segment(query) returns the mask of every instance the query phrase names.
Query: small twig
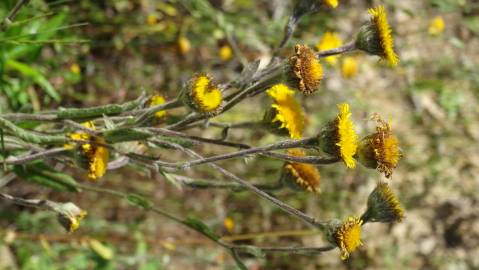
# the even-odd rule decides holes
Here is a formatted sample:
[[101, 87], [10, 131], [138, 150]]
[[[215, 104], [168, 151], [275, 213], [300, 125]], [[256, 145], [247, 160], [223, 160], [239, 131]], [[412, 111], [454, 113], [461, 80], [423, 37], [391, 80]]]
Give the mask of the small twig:
[[19, 0], [13, 8], [8, 14], [4, 20], [0, 23], [0, 31], [4, 31], [12, 22], [12, 21], [17, 14], [24, 5], [28, 4], [30, 0]]
[[42, 159], [60, 154], [69, 151], [63, 147], [56, 147], [58, 148], [54, 148], [43, 151], [33, 154], [29, 154], [21, 156], [11, 157], [7, 158], [3, 163], [5, 164], [14, 165], [22, 164], [38, 159]]

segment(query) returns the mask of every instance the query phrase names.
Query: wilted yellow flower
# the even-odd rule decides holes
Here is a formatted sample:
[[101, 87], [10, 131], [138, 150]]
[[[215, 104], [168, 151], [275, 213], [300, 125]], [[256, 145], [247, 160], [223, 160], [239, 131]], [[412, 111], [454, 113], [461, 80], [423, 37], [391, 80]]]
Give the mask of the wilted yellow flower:
[[325, 125], [319, 135], [319, 142], [321, 149], [327, 153], [341, 158], [348, 168], [355, 168], [356, 164], [353, 157], [356, 153], [358, 136], [354, 129], [354, 125], [350, 118], [351, 114], [347, 103], [338, 104], [339, 113], [336, 119]]
[[[295, 189], [299, 188], [305, 190], [312, 192], [319, 193], [320, 191], [320, 174], [317, 168], [313, 165], [309, 164], [294, 162], [286, 162], [283, 169], [282, 181]], [[300, 149], [291, 149], [288, 151], [288, 155], [299, 157], [304, 157], [305, 155], [304, 151]]]
[[279, 124], [274, 128], [286, 129], [290, 137], [294, 139], [301, 139], [304, 128], [304, 114], [300, 105], [294, 97], [294, 92], [285, 85], [283, 84], [277, 84], [267, 90], [267, 94], [274, 99], [274, 104], [271, 105], [272, 111], [271, 113], [267, 112], [265, 116], [265, 122], [268, 124], [278, 122]]
[[382, 5], [377, 7], [373, 8], [368, 11], [371, 16], [371, 22], [367, 25], [362, 27], [356, 40], [356, 47], [369, 53], [380, 56], [388, 62], [390, 66], [396, 66], [399, 61], [399, 59], [394, 49], [394, 40], [391, 33], [392, 31], [388, 22], [386, 10]]
[[[341, 39], [337, 33], [333, 32], [326, 32], [321, 39], [316, 45], [317, 50], [322, 51], [335, 48], [340, 47], [343, 43]], [[326, 62], [327, 62], [332, 65], [336, 65], [338, 56], [336, 55], [331, 55], [333, 56], [328, 56], [324, 58]]]
[[347, 56], [349, 57], [344, 57], [343, 60], [341, 68], [341, 73], [344, 78], [351, 78], [355, 76], [358, 72], [358, 65], [357, 61], [355, 57], [351, 57]]
[[147, 24], [151, 26], [156, 24], [157, 22], [157, 16], [153, 14], [149, 14], [146, 19]]
[[375, 189], [371, 193], [368, 198], [367, 204], [367, 208], [366, 212], [362, 215], [361, 219], [365, 222], [382, 222], [387, 223], [399, 221], [400, 223], [404, 217], [404, 211], [398, 199], [392, 191], [387, 183], [379, 181]]
[[180, 36], [177, 41], [178, 51], [179, 49], [180, 54], [184, 55], [188, 53], [190, 51], [191, 47], [190, 41], [184, 36]]
[[331, 222], [328, 231], [328, 240], [332, 243], [336, 245], [340, 248], [341, 255], [341, 259], [345, 260], [345, 259], [349, 258], [349, 255], [362, 245], [361, 238], [361, 226], [363, 222], [360, 218], [356, 217], [349, 217], [341, 223], [335, 220]]
[[338, 5], [339, 0], [324, 0], [324, 3], [328, 6], [332, 8], [336, 8]]
[[71, 72], [75, 74], [80, 74], [81, 70], [79, 65], [77, 63], [73, 63], [72, 65], [71, 63], [70, 70]]
[[440, 16], [435, 16], [430, 22], [428, 30], [429, 34], [434, 35], [438, 35], [444, 32], [445, 27], [445, 23], [442, 17]]
[[79, 228], [81, 220], [87, 215], [87, 212], [81, 209], [74, 204], [70, 202], [66, 203], [61, 203], [54, 205], [53, 209], [58, 215], [58, 220], [61, 225], [70, 233], [74, 232]]
[[221, 60], [226, 61], [230, 60], [232, 58], [233, 54], [232, 48], [228, 45], [226, 44], [221, 46], [218, 53]]
[[386, 175], [387, 179], [391, 177], [393, 171], [396, 167], [402, 155], [399, 146], [398, 140], [396, 136], [392, 134], [390, 125], [384, 121], [377, 115], [373, 117], [378, 123], [375, 133], [364, 138], [361, 141], [358, 148], [358, 160], [365, 166], [371, 168], [375, 168]]
[[222, 104], [223, 100], [222, 93], [216, 84], [214, 84], [209, 76], [202, 74], [195, 76], [190, 80], [186, 97], [185, 101], [188, 106], [198, 112], [206, 114], [213, 114], [217, 112], [220, 108]]
[[[163, 96], [161, 95], [155, 95], [153, 96], [152, 96], [149, 103], [150, 107], [151, 107], [163, 104], [166, 102]], [[161, 110], [157, 112], [156, 111], [155, 115], [157, 118], [161, 118], [167, 115], [165, 110]]]
[[304, 94], [310, 94], [318, 89], [323, 76], [323, 72], [322, 67], [315, 53], [308, 46], [304, 45], [297, 44], [295, 47], [295, 54], [289, 58], [289, 61], [292, 73], [290, 79], [293, 83], [293, 87], [299, 90]]

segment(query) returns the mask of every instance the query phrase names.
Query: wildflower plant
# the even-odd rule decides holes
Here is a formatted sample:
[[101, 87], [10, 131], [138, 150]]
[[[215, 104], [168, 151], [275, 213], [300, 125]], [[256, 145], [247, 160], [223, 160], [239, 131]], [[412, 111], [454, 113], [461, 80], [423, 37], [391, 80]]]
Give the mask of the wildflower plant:
[[[385, 8], [381, 6], [368, 10], [372, 20], [360, 29], [355, 41], [342, 45], [339, 41], [334, 48], [319, 46], [317, 52], [303, 44], [297, 44], [292, 48], [283, 48], [289, 51], [289, 57], [279, 57], [261, 69], [257, 63], [251, 63], [237, 79], [227, 82], [216, 82], [214, 75], [202, 73], [193, 74], [176, 97], [166, 100], [163, 96], [143, 94], [134, 100], [123, 103], [81, 108], [63, 108], [35, 114], [16, 113], [0, 115], [1, 139], [5, 149], [14, 149], [3, 155], [2, 163], [6, 171], [41, 185], [74, 192], [86, 191], [102, 193], [125, 200], [141, 209], [154, 213], [197, 232], [228, 251], [241, 269], [246, 269], [241, 257], [248, 254], [259, 257], [268, 252], [281, 252], [319, 254], [338, 247], [341, 259], [349, 259], [363, 244], [361, 235], [368, 222], [400, 222], [405, 215], [398, 199], [386, 183], [380, 182], [370, 195], [363, 215], [329, 220], [321, 220], [282, 201], [280, 196], [271, 195], [276, 190], [287, 186], [297, 191], [308, 191], [307, 196], [319, 196], [321, 178], [318, 166], [334, 165], [341, 162], [349, 169], [356, 169], [356, 161], [368, 168], [375, 169], [389, 179], [403, 155], [399, 146], [399, 138], [393, 133], [391, 125], [378, 116], [373, 117], [377, 124], [375, 132], [359, 139], [354, 122], [357, 117], [357, 109], [347, 103], [331, 104], [331, 111], [336, 106], [338, 113], [319, 130], [308, 130], [301, 101], [295, 97], [297, 91], [311, 98], [327, 94], [327, 89], [318, 91], [326, 77], [321, 63], [323, 59], [359, 50], [382, 57], [394, 67], [399, 62], [393, 44], [392, 30], [387, 20]], [[322, 247], [265, 247], [238, 244], [224, 240], [212, 229], [200, 220], [182, 217], [158, 206], [154, 200], [133, 192], [129, 193], [97, 187], [93, 184], [84, 184], [48, 165], [57, 163], [74, 168], [79, 167], [87, 171], [85, 179], [108, 181], [109, 170], [133, 165], [160, 174], [166, 179], [178, 185], [199, 188], [229, 188], [232, 192], [248, 191], [276, 206], [287, 214], [319, 229], [328, 243]], [[258, 155], [284, 161], [277, 169], [278, 184], [269, 187], [264, 183], [252, 183], [219, 165], [219, 161]], [[86, 217], [86, 212], [73, 204], [39, 200], [28, 200], [1, 193], [0, 198], [9, 202], [57, 212], [62, 226], [69, 232], [81, 230], [80, 221]], [[218, 115], [225, 115], [239, 104], [262, 98], [269, 101], [263, 120], [257, 124], [231, 123], [225, 124], [213, 122]], [[252, 128], [263, 127], [275, 135], [286, 135], [291, 139], [279, 139], [274, 143], [262, 146], [253, 146], [244, 141], [229, 141], [228, 133], [232, 128]], [[320, 9], [339, 8], [340, 1], [299, 1], [288, 24], [298, 21], [301, 17]], [[193, 170], [203, 163], [223, 176], [226, 181], [192, 179], [180, 173], [187, 169]], [[222, 139], [213, 139], [190, 133], [195, 127], [208, 128], [222, 128]], [[196, 145], [215, 145], [219, 147], [240, 149], [206, 156], [197, 150]], [[228, 53], [220, 57], [224, 60], [233, 61], [232, 57], [240, 57], [234, 39], [228, 39]], [[152, 154], [165, 149], [170, 153], [183, 153], [187, 160], [171, 161], [173, 155], [160, 156]], [[186, 54], [191, 49], [188, 41], [181, 35], [178, 41], [181, 54]], [[287, 45], [292, 29], [288, 26], [279, 48]], [[142, 146], [140, 151], [124, 151], [129, 143]], [[151, 119], [166, 119], [157, 126], [153, 126]], [[227, 230], [232, 232], [234, 224], [224, 222]], [[183, 114], [171, 116], [176, 109], [183, 109]], [[21, 125], [21, 121], [31, 121], [36, 125]], [[347, 71], [346, 78], [355, 72]]]

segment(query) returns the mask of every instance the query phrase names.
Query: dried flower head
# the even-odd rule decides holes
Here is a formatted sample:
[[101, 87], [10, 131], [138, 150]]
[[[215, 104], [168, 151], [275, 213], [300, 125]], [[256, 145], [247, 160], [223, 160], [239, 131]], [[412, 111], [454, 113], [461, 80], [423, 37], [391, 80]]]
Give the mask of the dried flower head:
[[332, 8], [336, 8], [338, 5], [339, 0], [324, 0], [324, 3], [328, 6]]
[[404, 211], [400, 204], [399, 200], [392, 191], [387, 183], [380, 181], [375, 188], [370, 194], [368, 198], [367, 204], [367, 208], [366, 212], [362, 215], [361, 219], [365, 222], [382, 222], [386, 223], [395, 222], [401, 222], [404, 217]]
[[445, 23], [442, 17], [440, 16], [436, 16], [430, 21], [428, 30], [429, 34], [435, 36], [439, 35], [444, 32], [445, 27]]
[[61, 225], [70, 233], [74, 232], [79, 228], [81, 220], [87, 215], [87, 212], [81, 209], [74, 204], [70, 202], [66, 203], [60, 203], [54, 206], [53, 210], [58, 213], [58, 220]]
[[[161, 95], [155, 95], [150, 98], [149, 105], [151, 107], [163, 104], [166, 102], [163, 96]], [[155, 113], [155, 116], [158, 118], [162, 118], [167, 115], [165, 110], [160, 110]]]
[[356, 47], [368, 53], [380, 56], [388, 62], [390, 66], [396, 66], [399, 61], [399, 59], [394, 49], [394, 40], [391, 33], [392, 31], [388, 22], [386, 10], [382, 5], [368, 10], [369, 14], [371, 15], [371, 19], [370, 23], [362, 27], [359, 32], [356, 41]]
[[[341, 39], [337, 33], [333, 32], [326, 32], [321, 39], [316, 45], [316, 49], [320, 51], [336, 48], [341, 46], [343, 43]], [[336, 65], [337, 63], [338, 56], [336, 55], [331, 55], [333, 56], [328, 56], [324, 58], [326, 62], [327, 62], [332, 65]]]
[[263, 120], [266, 125], [270, 127], [272, 131], [278, 131], [283, 134], [285, 130], [289, 136], [294, 139], [301, 139], [304, 128], [304, 113], [300, 105], [294, 97], [294, 91], [290, 89], [285, 84], [277, 84], [267, 90], [267, 94], [274, 99], [274, 103], [271, 105], [271, 109], [267, 111]]
[[304, 45], [297, 44], [295, 47], [295, 54], [289, 58], [290, 67], [292, 71], [290, 77], [293, 84], [295, 89], [296, 88], [300, 91], [305, 94], [310, 94], [314, 92], [318, 89], [323, 76], [323, 72], [322, 67], [320, 63], [313, 50], [311, 50], [308, 46]]
[[319, 135], [319, 143], [322, 150], [327, 153], [342, 159], [348, 168], [355, 168], [356, 165], [353, 157], [356, 153], [358, 141], [358, 136], [355, 130], [354, 125], [350, 118], [351, 114], [347, 103], [338, 104], [339, 113], [336, 119], [330, 122], [324, 127]]
[[[89, 170], [87, 175], [90, 180], [95, 180], [100, 178], [104, 175], [106, 171], [109, 158], [109, 153], [107, 148], [102, 145], [106, 144], [104, 139], [98, 136], [94, 136], [85, 132], [77, 132], [69, 135], [72, 140], [78, 141], [80, 158], [81, 161], [80, 164], [86, 163], [85, 167]], [[82, 123], [83, 126], [90, 129], [95, 130], [95, 126], [92, 121]], [[67, 144], [64, 146], [69, 149], [73, 148], [73, 145]]]
[[342, 222], [335, 220], [331, 221], [328, 227], [328, 240], [340, 248], [341, 255], [341, 259], [344, 260], [348, 258], [351, 253], [355, 251], [358, 247], [362, 245], [361, 238], [361, 226], [363, 222], [360, 218], [356, 217], [349, 217]]
[[204, 74], [200, 74], [193, 77], [189, 82], [187, 92], [184, 100], [187, 105], [194, 110], [201, 113], [206, 114], [214, 114], [218, 112], [221, 107], [223, 100], [222, 93], [218, 86], [214, 83], [210, 77]]
[[361, 141], [358, 148], [358, 159], [363, 165], [369, 168], [375, 168], [379, 171], [385, 174], [386, 178], [390, 178], [399, 161], [402, 156], [397, 137], [392, 133], [390, 124], [382, 120], [378, 115], [374, 115], [373, 118], [378, 124], [375, 133], [364, 138]]
[[355, 57], [349, 57], [349, 56], [343, 58], [341, 69], [341, 73], [344, 78], [351, 78], [355, 76], [358, 72], [358, 63]]
[[[294, 162], [286, 162], [283, 168], [282, 181], [292, 188], [296, 190], [306, 190], [311, 192], [320, 193], [320, 174], [317, 168], [313, 165], [309, 164]], [[300, 149], [291, 149], [288, 151], [288, 155], [299, 157], [304, 157], [305, 155], [304, 151]]]

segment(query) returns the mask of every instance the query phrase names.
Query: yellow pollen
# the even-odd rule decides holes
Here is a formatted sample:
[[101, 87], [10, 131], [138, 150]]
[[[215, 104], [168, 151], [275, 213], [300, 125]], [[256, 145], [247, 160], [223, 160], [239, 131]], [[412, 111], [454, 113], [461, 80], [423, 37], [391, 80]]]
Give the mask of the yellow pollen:
[[434, 36], [439, 35], [444, 32], [445, 27], [445, 23], [442, 17], [440, 16], [435, 16], [430, 22], [428, 30], [429, 34]]
[[[333, 32], [326, 32], [316, 46], [316, 47], [318, 51], [322, 51], [339, 47], [342, 45], [342, 41], [338, 34]], [[337, 63], [338, 56], [329, 56], [324, 58], [326, 62], [327, 62], [332, 65], [336, 65]]]
[[[294, 162], [289, 162], [285, 164], [285, 169], [293, 176], [296, 183], [303, 188], [308, 191], [319, 193], [320, 191], [320, 174], [317, 168], [313, 165], [309, 164]], [[291, 149], [288, 151], [288, 155], [300, 157], [304, 157], [305, 155], [304, 151], [297, 149]]]
[[[151, 107], [159, 105], [164, 104], [166, 101], [163, 96], [159, 95], [155, 95], [151, 97], [149, 106]], [[161, 118], [167, 115], [165, 110], [160, 110], [155, 113], [155, 115], [157, 118]]]
[[344, 221], [342, 225], [335, 234], [336, 242], [341, 251], [341, 259], [345, 260], [349, 257], [350, 253], [354, 251], [360, 246], [362, 245], [361, 239], [361, 226], [363, 221], [357, 217], [350, 217], [345, 221]]
[[324, 0], [324, 3], [328, 6], [332, 8], [336, 8], [338, 5], [339, 0]]

